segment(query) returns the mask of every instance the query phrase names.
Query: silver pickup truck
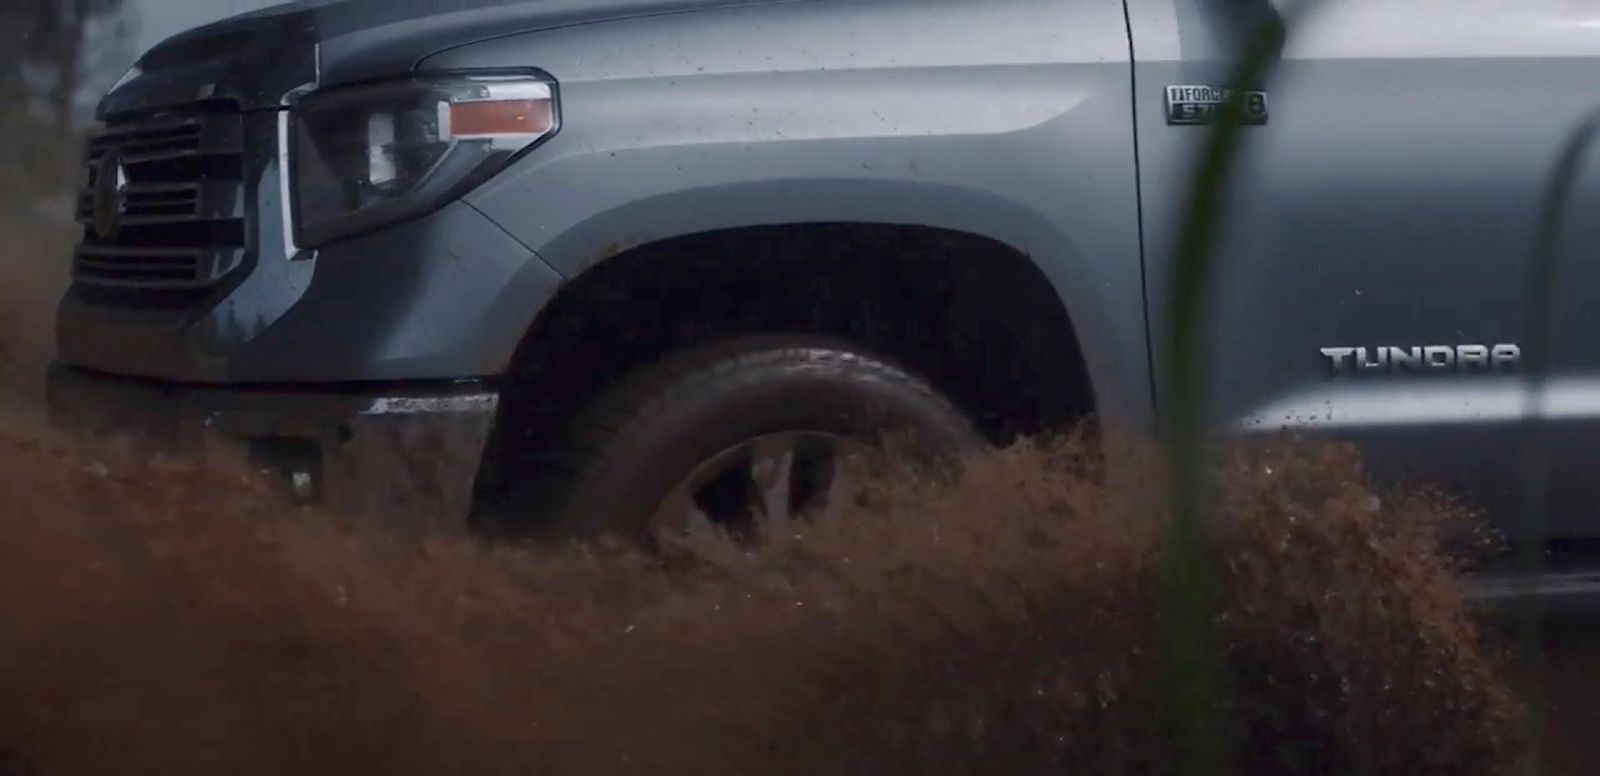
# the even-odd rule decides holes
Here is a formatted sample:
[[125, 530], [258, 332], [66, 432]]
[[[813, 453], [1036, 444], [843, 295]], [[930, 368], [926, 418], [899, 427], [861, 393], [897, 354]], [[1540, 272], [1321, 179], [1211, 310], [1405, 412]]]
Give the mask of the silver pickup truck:
[[[60, 304], [50, 401], [62, 423], [159, 430], [178, 445], [197, 427], [240, 440], [308, 496], [340, 487], [339, 462], [364, 450], [416, 443], [414, 427], [456, 429], [466, 444], [433, 461], [466, 502], [559, 536], [642, 530], [700, 516], [723, 524], [806, 513], [827, 501], [841, 456], [878, 446], [892, 430], [924, 450], [958, 450], [1099, 420], [1141, 433], [1159, 433], [1168, 292], [1189, 179], [1244, 37], [1285, 10], [1271, 0], [351, 0], [283, 5], [184, 33], [155, 46], [103, 100], [88, 152], [72, 287]], [[1438, 484], [1502, 515], [1516, 493], [1526, 275], [1543, 190], [1562, 140], [1600, 100], [1600, 6], [1586, 0], [1327, 0], [1293, 29], [1281, 66], [1252, 93], [1218, 259], [1207, 412], [1212, 427], [1248, 433], [1285, 430], [1360, 442], [1374, 472], [1391, 481]], [[1547, 410], [1555, 453], [1553, 533], [1569, 543], [1600, 538], [1600, 345], [1600, 264], [1581, 254], [1600, 242], [1600, 177], [1584, 173], [1566, 236], [1574, 254], [1559, 279]]]

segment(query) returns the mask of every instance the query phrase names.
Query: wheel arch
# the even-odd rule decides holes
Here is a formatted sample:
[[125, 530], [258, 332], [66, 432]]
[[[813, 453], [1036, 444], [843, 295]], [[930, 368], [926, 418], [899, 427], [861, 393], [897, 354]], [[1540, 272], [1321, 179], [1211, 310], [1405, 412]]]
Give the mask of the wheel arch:
[[522, 466], [560, 439], [564, 424], [598, 389], [677, 348], [721, 337], [754, 333], [812, 333], [845, 337], [907, 367], [952, 396], [995, 442], [1061, 429], [1075, 421], [1104, 414], [1106, 385], [1095, 379], [1080, 321], [1041, 264], [1013, 245], [973, 232], [895, 223], [826, 221], [754, 225], [694, 232], [632, 246], [600, 245], [599, 254], [531, 321], [507, 368], [503, 409], [484, 485], [501, 482], [506, 461]]
[[1143, 288], [1124, 262], [1138, 262], [1138, 255], [1110, 255], [1085, 249], [1041, 210], [987, 191], [937, 183], [895, 180], [776, 179], [700, 187], [635, 200], [595, 213], [535, 246], [538, 255], [568, 280], [553, 300], [537, 310], [522, 309], [517, 348], [506, 355], [503, 371], [511, 374], [575, 292], [613, 268], [641, 255], [682, 258], [681, 246], [699, 241], [829, 228], [900, 234], [937, 234], [987, 246], [992, 253], [1030, 266], [1035, 281], [1049, 287], [1070, 325], [1074, 342], [1096, 400], [1096, 412], [1138, 430], [1152, 424]]

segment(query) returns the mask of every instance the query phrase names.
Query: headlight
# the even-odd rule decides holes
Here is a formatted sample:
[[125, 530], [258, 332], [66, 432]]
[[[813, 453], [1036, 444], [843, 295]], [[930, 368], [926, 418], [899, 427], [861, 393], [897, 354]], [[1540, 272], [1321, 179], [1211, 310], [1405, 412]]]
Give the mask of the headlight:
[[296, 241], [303, 247], [316, 247], [336, 239], [430, 212], [469, 190], [503, 168], [513, 158], [556, 132], [559, 121], [553, 80], [537, 75], [465, 75], [413, 79], [310, 93], [294, 105], [291, 147]]

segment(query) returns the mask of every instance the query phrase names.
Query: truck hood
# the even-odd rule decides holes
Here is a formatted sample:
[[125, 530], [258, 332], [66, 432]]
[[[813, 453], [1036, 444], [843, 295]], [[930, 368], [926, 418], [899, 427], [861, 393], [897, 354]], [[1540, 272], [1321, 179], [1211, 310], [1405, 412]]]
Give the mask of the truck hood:
[[247, 111], [283, 107], [287, 93], [307, 85], [324, 87], [404, 74], [433, 53], [491, 38], [598, 22], [788, 0], [302, 0], [231, 18], [176, 35], [150, 49], [98, 105], [99, 117], [158, 110], [168, 106], [215, 100], [235, 102]]

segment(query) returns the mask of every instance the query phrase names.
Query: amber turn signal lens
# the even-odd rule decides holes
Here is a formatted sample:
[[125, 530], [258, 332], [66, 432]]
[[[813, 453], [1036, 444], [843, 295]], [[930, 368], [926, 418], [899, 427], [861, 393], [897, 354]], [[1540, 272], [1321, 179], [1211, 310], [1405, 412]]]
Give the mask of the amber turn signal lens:
[[552, 106], [550, 100], [534, 99], [500, 100], [460, 102], [450, 104], [450, 134], [456, 138], [465, 138], [516, 135], [538, 136], [548, 132], [553, 126]]

